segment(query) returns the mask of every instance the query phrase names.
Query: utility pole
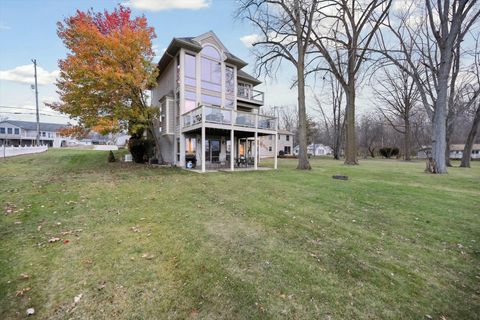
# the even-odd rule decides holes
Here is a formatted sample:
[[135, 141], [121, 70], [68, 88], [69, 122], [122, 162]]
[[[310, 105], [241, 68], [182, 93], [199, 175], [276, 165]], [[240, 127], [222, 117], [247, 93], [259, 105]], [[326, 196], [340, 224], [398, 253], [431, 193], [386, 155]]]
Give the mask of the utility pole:
[[36, 146], [39, 146], [40, 134], [39, 114], [38, 95], [37, 73], [37, 64], [36, 59], [32, 59], [32, 61], [34, 64], [34, 68], [35, 88], [36, 108]]

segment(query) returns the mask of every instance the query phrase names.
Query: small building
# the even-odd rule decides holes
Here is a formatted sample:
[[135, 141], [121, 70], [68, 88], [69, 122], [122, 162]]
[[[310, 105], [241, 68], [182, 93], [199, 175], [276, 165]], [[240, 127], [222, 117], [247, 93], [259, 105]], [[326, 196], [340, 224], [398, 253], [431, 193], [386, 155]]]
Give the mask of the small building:
[[[8, 146], [31, 146], [36, 143], [37, 131], [37, 123], [33, 121], [5, 120], [0, 122], [0, 145], [6, 144]], [[59, 131], [67, 125], [51, 123], [40, 123], [40, 137], [39, 141], [40, 145], [43, 145], [51, 147], [58, 147], [65, 146], [67, 142], [67, 138], [62, 136]]]
[[[463, 152], [465, 145], [463, 144], [454, 144], [450, 145], [450, 153], [449, 155], [450, 159], [461, 159], [463, 156]], [[431, 156], [431, 147], [429, 146], [424, 146], [418, 150], [417, 153], [417, 158], [422, 159], [426, 159], [426, 158]], [[471, 159], [480, 159], [480, 144], [474, 144], [472, 147], [471, 155]]]
[[[454, 144], [450, 145], [450, 159], [461, 159], [463, 156], [463, 152], [465, 145], [463, 144]], [[472, 147], [471, 155], [471, 159], [480, 159], [480, 144], [474, 144]]]
[[[307, 146], [307, 154], [312, 156], [316, 156], [331, 155], [333, 151], [331, 147], [321, 144], [311, 144]], [[293, 154], [294, 152], [294, 156], [299, 154], [299, 146], [297, 145], [294, 149]]]
[[[285, 130], [278, 130], [277, 149], [277, 155], [293, 155], [293, 133]], [[273, 157], [275, 148], [274, 147], [274, 140], [272, 135], [267, 136], [261, 136], [259, 139], [259, 157], [264, 158]]]

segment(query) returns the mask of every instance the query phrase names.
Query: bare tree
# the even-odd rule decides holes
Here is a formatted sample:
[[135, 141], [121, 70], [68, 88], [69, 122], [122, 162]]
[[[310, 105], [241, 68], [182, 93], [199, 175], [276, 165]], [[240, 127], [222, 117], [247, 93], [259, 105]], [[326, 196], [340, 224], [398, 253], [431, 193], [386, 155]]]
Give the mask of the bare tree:
[[375, 156], [375, 152], [379, 147], [383, 147], [382, 138], [383, 140], [384, 132], [383, 121], [374, 111], [369, 113], [365, 114], [361, 117], [360, 122], [358, 126], [360, 139], [360, 146], [364, 148], [373, 159]]
[[[426, 169], [433, 173], [446, 173], [447, 116], [449, 100], [453, 98], [454, 94], [456, 78], [455, 73], [456, 67], [455, 60], [456, 52], [460, 58], [461, 43], [471, 27], [477, 20], [480, 14], [476, 1], [462, 0], [451, 1], [447, 0], [435, 2], [431, 0], [425, 0], [423, 11], [418, 2], [412, 2], [409, 9], [396, 16], [395, 21], [388, 21], [387, 26], [392, 35], [398, 42], [393, 49], [386, 45], [385, 37], [380, 38], [382, 53], [394, 64], [411, 75], [417, 86], [424, 106], [432, 122], [432, 156]], [[418, 20], [412, 23], [412, 16]]]
[[333, 74], [343, 87], [346, 97], [346, 127], [345, 164], [357, 164], [357, 147], [355, 129], [355, 104], [357, 87], [362, 65], [367, 61], [369, 52], [366, 48], [370, 47], [375, 34], [388, 15], [392, 0], [373, 0], [369, 1], [355, 0], [327, 0], [322, 2], [322, 7], [318, 8], [316, 23], [311, 42], [322, 58], [320, 64], [315, 70], [329, 71]]
[[275, 74], [281, 61], [288, 61], [295, 67], [297, 76], [296, 82], [298, 93], [299, 152], [297, 169], [311, 169], [307, 154], [307, 117], [305, 103], [305, 67], [308, 60], [308, 51], [318, 5], [318, 0], [239, 0], [239, 16], [251, 22], [261, 32], [260, 39], [253, 44], [257, 70], [261, 73], [271, 76]]
[[344, 108], [344, 91], [339, 81], [330, 73], [325, 76], [324, 80], [327, 82], [327, 91], [329, 91], [330, 95], [326, 94], [326, 101], [331, 107], [331, 113], [328, 114], [323, 106], [322, 99], [318, 94], [314, 94], [314, 98], [316, 103], [316, 108], [322, 116], [323, 122], [327, 143], [332, 149], [334, 159], [339, 160], [344, 134], [345, 119]]
[[380, 76], [379, 80], [374, 90], [379, 107], [379, 111], [381, 112], [388, 123], [394, 130], [404, 135], [404, 146], [403, 151], [405, 160], [411, 160], [412, 127], [411, 120], [415, 106], [419, 99], [419, 95], [417, 87], [409, 74], [401, 69], [396, 68], [392, 71], [387, 68], [383, 68], [383, 76]]
[[472, 150], [473, 144], [477, 135], [478, 129], [480, 125], [480, 51], [479, 53], [480, 36], [477, 35], [475, 48], [474, 55], [474, 62], [473, 74], [475, 78], [472, 85], [473, 89], [469, 101], [472, 105], [476, 105], [476, 110], [473, 119], [471, 127], [466, 140], [462, 156], [460, 167], [470, 167], [471, 154]]

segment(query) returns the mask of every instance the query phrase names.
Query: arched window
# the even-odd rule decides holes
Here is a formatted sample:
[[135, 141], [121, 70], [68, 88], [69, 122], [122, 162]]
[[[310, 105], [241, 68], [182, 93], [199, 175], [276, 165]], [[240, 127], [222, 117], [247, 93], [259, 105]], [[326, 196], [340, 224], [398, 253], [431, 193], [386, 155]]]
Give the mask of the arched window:
[[210, 45], [205, 45], [207, 46], [204, 46], [201, 52], [202, 55], [218, 61], [222, 60], [221, 59], [220, 54], [217, 49]]
[[[201, 88], [207, 90], [220, 93], [221, 91], [221, 57], [219, 51], [212, 46], [206, 45], [201, 52]], [[209, 103], [205, 100], [208, 100], [202, 98], [202, 102]], [[221, 105], [221, 99], [215, 99], [219, 101]]]

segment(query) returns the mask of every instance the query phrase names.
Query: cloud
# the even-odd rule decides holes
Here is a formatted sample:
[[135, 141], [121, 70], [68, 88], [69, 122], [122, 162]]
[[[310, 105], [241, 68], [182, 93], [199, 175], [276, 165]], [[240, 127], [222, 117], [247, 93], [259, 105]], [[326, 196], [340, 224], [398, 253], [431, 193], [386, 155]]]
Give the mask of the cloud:
[[125, 3], [126, 5], [136, 9], [151, 11], [158, 11], [174, 9], [185, 9], [196, 10], [205, 8], [210, 6], [213, 0], [130, 0]]
[[241, 42], [247, 47], [252, 47], [252, 45], [256, 42], [260, 41], [262, 38], [260, 35], [256, 34], [249, 34], [251, 35], [246, 35], [240, 38]]
[[7, 30], [12, 29], [10, 27], [2, 24], [0, 24], [0, 31], [5, 30]]
[[[28, 65], [21, 65], [9, 70], [4, 70], [0, 71], [0, 80], [11, 81], [21, 83], [34, 84], [34, 67], [32, 63]], [[37, 66], [37, 80], [39, 85], [46, 85], [54, 83], [56, 79], [59, 75], [59, 70], [55, 70], [51, 72], [47, 71], [41, 67]]]

